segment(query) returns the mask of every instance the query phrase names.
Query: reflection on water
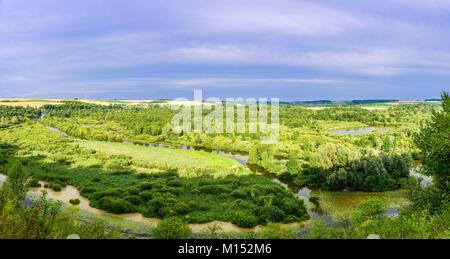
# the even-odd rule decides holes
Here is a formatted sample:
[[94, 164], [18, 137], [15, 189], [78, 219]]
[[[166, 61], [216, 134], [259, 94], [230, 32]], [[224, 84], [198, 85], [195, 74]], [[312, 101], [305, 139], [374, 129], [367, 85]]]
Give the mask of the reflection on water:
[[331, 132], [333, 133], [343, 135], [357, 135], [366, 134], [375, 131], [382, 132], [386, 132], [390, 130], [389, 128], [381, 128], [369, 127], [367, 128], [356, 129], [344, 130], [335, 130]]

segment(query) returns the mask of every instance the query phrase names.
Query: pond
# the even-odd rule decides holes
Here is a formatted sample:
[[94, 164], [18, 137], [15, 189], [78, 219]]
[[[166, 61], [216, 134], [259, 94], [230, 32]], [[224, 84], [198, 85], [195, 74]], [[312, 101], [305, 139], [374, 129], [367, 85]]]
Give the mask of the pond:
[[389, 128], [381, 128], [369, 127], [367, 128], [356, 129], [344, 130], [336, 130], [332, 131], [332, 133], [342, 135], [358, 135], [370, 133], [375, 131], [380, 132], [386, 132], [390, 130]]

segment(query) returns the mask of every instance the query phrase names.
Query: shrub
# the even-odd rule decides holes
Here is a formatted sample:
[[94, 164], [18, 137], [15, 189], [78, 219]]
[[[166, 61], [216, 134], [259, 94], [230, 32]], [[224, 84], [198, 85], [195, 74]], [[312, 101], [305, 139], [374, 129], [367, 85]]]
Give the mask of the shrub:
[[296, 237], [293, 231], [287, 227], [279, 225], [280, 224], [269, 223], [261, 232], [258, 236], [259, 238], [266, 239], [295, 239]]
[[52, 190], [56, 192], [60, 192], [62, 190], [63, 186], [61, 184], [57, 183], [52, 183], [50, 186]]
[[357, 223], [367, 221], [365, 220], [374, 219], [380, 217], [384, 214], [386, 209], [383, 201], [376, 199], [369, 199], [367, 200], [362, 202], [358, 204], [357, 210], [354, 214], [353, 217], [353, 221]]
[[153, 196], [153, 192], [149, 191], [143, 191], [145, 192], [140, 192], [139, 195], [140, 198], [146, 201], [151, 200]]
[[109, 196], [101, 199], [97, 202], [99, 208], [103, 209], [109, 212], [117, 214], [130, 213], [135, 211], [135, 208], [133, 204], [126, 200], [120, 198], [110, 197]]
[[231, 192], [231, 188], [230, 190], [228, 187], [220, 185], [206, 185], [199, 188], [199, 189], [201, 193], [210, 194], [218, 194], [227, 193]]
[[136, 195], [128, 195], [130, 196], [126, 196], [124, 199], [129, 202], [135, 205], [139, 205], [142, 204], [143, 201], [142, 198]]
[[90, 194], [95, 192], [97, 190], [93, 187], [85, 187], [81, 189], [81, 194], [85, 195]]
[[41, 187], [41, 184], [40, 184], [38, 179], [34, 178], [32, 178], [29, 183], [29, 186], [32, 188], [37, 188]]
[[253, 214], [258, 218], [258, 222], [262, 224], [266, 224], [270, 222], [278, 222], [283, 221], [284, 217], [285, 217], [285, 213], [277, 207], [275, 206], [269, 206], [267, 207], [260, 207], [256, 208], [253, 210]]
[[181, 180], [177, 179], [174, 179], [167, 182], [167, 184], [168, 186], [173, 187], [181, 187], [183, 186], [183, 182]]
[[137, 187], [141, 190], [151, 190], [152, 188], [152, 183], [150, 182], [144, 182], [140, 184]]
[[186, 239], [190, 237], [192, 233], [192, 231], [181, 219], [177, 218], [167, 218], [158, 223], [157, 227], [153, 230], [151, 234], [154, 239]]
[[313, 220], [306, 230], [306, 234], [303, 238], [310, 239], [329, 239], [342, 237], [343, 233], [342, 234], [343, 230], [336, 228], [327, 226], [327, 224], [324, 220], [320, 219], [316, 220]]
[[122, 170], [123, 168], [123, 167], [119, 161], [110, 160], [109, 162], [108, 160], [104, 166], [106, 169], [113, 170]]
[[238, 199], [247, 199], [249, 196], [248, 192], [246, 190], [238, 189], [233, 191], [232, 190], [231, 196]]
[[192, 210], [192, 208], [186, 204], [182, 202], [177, 202], [173, 207], [173, 209], [177, 215], [184, 215], [189, 214]]
[[73, 205], [79, 205], [80, 203], [80, 199], [70, 199], [69, 203]]

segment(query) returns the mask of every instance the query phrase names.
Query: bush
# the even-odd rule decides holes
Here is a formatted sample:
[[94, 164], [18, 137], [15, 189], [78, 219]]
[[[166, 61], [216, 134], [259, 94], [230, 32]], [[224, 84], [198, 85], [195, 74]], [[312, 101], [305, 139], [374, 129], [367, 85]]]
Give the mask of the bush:
[[259, 238], [266, 239], [295, 239], [296, 237], [293, 231], [287, 227], [278, 224], [270, 223], [261, 232], [258, 236]]
[[85, 187], [81, 189], [81, 194], [85, 195], [90, 194], [96, 192], [96, 191], [95, 187]]
[[38, 179], [34, 178], [32, 178], [29, 183], [29, 186], [32, 188], [40, 188], [41, 186], [41, 184], [40, 184]]
[[142, 198], [136, 195], [130, 195], [126, 197], [125, 196], [125, 200], [135, 205], [139, 205], [143, 202]]
[[151, 200], [153, 196], [153, 192], [149, 191], [143, 191], [145, 192], [140, 192], [139, 195], [140, 198], [146, 201]]
[[239, 199], [245, 199], [249, 197], [249, 195], [247, 191], [242, 189], [236, 189], [238, 190], [234, 190], [231, 194], [232, 197]]
[[110, 197], [109, 196], [101, 199], [97, 202], [98, 207], [107, 211], [113, 213], [117, 214], [130, 213], [135, 211], [135, 208], [133, 204], [126, 200], [120, 198]]
[[60, 192], [62, 190], [63, 186], [60, 184], [56, 183], [52, 183], [50, 186], [52, 190], [56, 192]]
[[69, 203], [73, 205], [79, 205], [80, 203], [80, 199], [70, 199]]
[[106, 169], [113, 170], [122, 170], [123, 168], [123, 167], [119, 161], [115, 161], [111, 160], [109, 162], [108, 160], [104, 166]]
[[260, 207], [256, 208], [253, 210], [253, 214], [258, 218], [258, 222], [262, 224], [266, 224], [270, 222], [278, 222], [283, 221], [284, 217], [285, 217], [285, 213], [277, 207], [275, 206], [269, 206], [267, 207]]
[[151, 234], [154, 239], [187, 239], [191, 236], [192, 232], [192, 231], [181, 219], [177, 218], [167, 218], [158, 223], [157, 227], [153, 230]]
[[183, 182], [181, 180], [177, 179], [174, 179], [167, 182], [167, 184], [168, 186], [173, 187], [181, 187], [183, 186]]
[[140, 184], [137, 187], [141, 190], [151, 190], [152, 188], [152, 183], [150, 182], [144, 182]]
[[213, 194], [217, 195], [218, 194], [229, 193], [232, 191], [228, 187], [220, 185], [206, 185], [199, 188], [199, 189], [201, 193], [209, 194]]
[[307, 231], [304, 237], [304, 238], [309, 239], [327, 239], [342, 238], [343, 233], [343, 230], [329, 226], [327, 226], [327, 224], [324, 220], [320, 219], [316, 220], [313, 220], [306, 230]]

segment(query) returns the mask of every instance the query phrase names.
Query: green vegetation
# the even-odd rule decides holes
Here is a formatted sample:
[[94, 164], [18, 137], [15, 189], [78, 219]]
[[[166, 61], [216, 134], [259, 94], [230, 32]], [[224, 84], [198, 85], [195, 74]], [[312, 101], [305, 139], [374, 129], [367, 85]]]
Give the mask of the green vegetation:
[[313, 191], [311, 195], [317, 199], [321, 210], [332, 216], [337, 218], [342, 217], [347, 217], [354, 213], [357, 208], [359, 203], [369, 199], [376, 199], [384, 202], [386, 206], [396, 208], [409, 205], [409, 201], [408, 190], [404, 189], [399, 189], [399, 190], [384, 192], [340, 192], [318, 191]]
[[[364, 157], [359, 160], [351, 161], [344, 165], [335, 167], [327, 170], [322, 168], [307, 168], [300, 174], [296, 180], [298, 184], [318, 188], [322, 188], [334, 190], [350, 189], [360, 191], [385, 191], [398, 189], [403, 179], [409, 176], [412, 161], [409, 155], [382, 155], [375, 157]], [[332, 157], [331, 154], [327, 154], [327, 157]], [[336, 152], [343, 152], [341, 150]]]
[[398, 217], [389, 217], [385, 212], [386, 205], [383, 201], [371, 199], [362, 202], [350, 216], [345, 215], [330, 223], [320, 220], [313, 221], [311, 225], [307, 227], [305, 238], [365, 238], [371, 234], [377, 234], [382, 238], [398, 239], [403, 238], [417, 238], [421, 239], [442, 238], [450, 239], [450, 206], [448, 182], [449, 170], [449, 131], [450, 99], [447, 93], [443, 94], [442, 110], [433, 112], [433, 117], [415, 137], [415, 141], [420, 149], [420, 156], [424, 164], [423, 172], [433, 175], [434, 184], [423, 188], [417, 179], [410, 179], [404, 182], [411, 204], [403, 206]]
[[[106, 106], [75, 102], [67, 102], [63, 105], [48, 105], [43, 107], [43, 111], [47, 116], [42, 122], [75, 137], [91, 141], [129, 142], [137, 144], [166, 143], [191, 146], [208, 150], [215, 149], [219, 150], [249, 153], [249, 163], [259, 166], [272, 173], [305, 186], [338, 190], [346, 189], [368, 191], [382, 191], [398, 189], [400, 180], [406, 178], [409, 171], [411, 158], [417, 158], [418, 150], [413, 142], [412, 136], [420, 130], [419, 125], [431, 117], [436, 104], [406, 105], [391, 105], [385, 110], [363, 108], [357, 105], [336, 105], [330, 108], [315, 110], [299, 105], [281, 105], [280, 110], [281, 132], [279, 145], [259, 145], [260, 136], [256, 134], [201, 134], [184, 132], [179, 135], [171, 131], [170, 122], [174, 112], [167, 107], [154, 105], [144, 108], [115, 105]], [[82, 145], [109, 152], [118, 147], [112, 143], [82, 142]], [[376, 129], [363, 134], [347, 135], [332, 132], [335, 130], [370, 128]], [[180, 161], [190, 156], [186, 154], [176, 154]], [[155, 163], [164, 163], [166, 155], [153, 161]], [[129, 147], [135, 151], [125, 151], [134, 154], [139, 151], [137, 147]], [[198, 164], [192, 167], [200, 168]]]
[[258, 237], [262, 239], [294, 239], [296, 238], [295, 234], [290, 228], [271, 223], [259, 233]]
[[[120, 144], [108, 142], [90, 141], [80, 141], [75, 143], [83, 148], [106, 154], [129, 157], [130, 162], [136, 167], [151, 168], [158, 168], [167, 170], [174, 169], [178, 169], [179, 173], [185, 176], [194, 176], [211, 172], [217, 177], [221, 176], [225, 176], [229, 174], [242, 175], [247, 175], [251, 172], [234, 160], [214, 154], [202, 151], [192, 151], [176, 149], [162, 148], [151, 148], [144, 146]], [[123, 168], [124, 164], [111, 161], [106, 166], [110, 169], [114, 169], [119, 170]]]
[[445, 191], [450, 192], [450, 98], [447, 92], [442, 94], [442, 110], [433, 112], [433, 116], [430, 122], [425, 125], [415, 139], [417, 144], [421, 151], [421, 158], [424, 163], [424, 172], [433, 176], [437, 184], [437, 187]]
[[112, 233], [108, 232], [103, 224], [98, 222], [93, 222], [90, 224], [81, 224], [75, 220], [74, 216], [61, 212], [61, 203], [46, 199], [45, 194], [32, 200], [25, 199], [25, 191], [28, 187], [26, 170], [18, 160], [14, 160], [7, 165], [8, 177], [7, 181], [0, 187], [0, 238], [17, 239], [23, 238], [30, 239], [65, 238], [71, 234], [76, 233], [83, 238], [104, 238], [113, 237]]
[[[184, 132], [178, 133], [172, 132], [170, 122], [174, 113], [169, 107], [150, 102], [141, 106], [133, 106], [125, 102], [110, 101], [110, 105], [98, 105], [71, 101], [56, 105], [46, 105], [40, 109], [0, 106], [0, 171], [9, 177], [0, 190], [0, 238], [64, 238], [73, 232], [85, 238], [109, 238], [124, 229], [134, 229], [139, 236], [163, 239], [196, 237], [217, 238], [366, 238], [370, 234], [377, 234], [384, 238], [448, 238], [449, 234], [450, 98], [444, 93], [442, 107], [435, 103], [405, 105], [361, 103], [343, 104], [325, 104], [319, 109], [306, 105], [285, 104], [280, 107], [281, 127], [279, 143], [275, 145], [260, 145], [260, 134], [201, 134]], [[82, 196], [88, 199], [92, 207], [116, 214], [140, 213], [148, 218], [163, 219], [154, 230], [102, 215], [108, 225], [99, 222], [70, 206], [61, 210], [62, 204], [47, 199], [45, 195], [31, 199], [26, 194], [29, 187], [41, 187], [41, 182], [54, 191], [64, 191], [69, 184], [78, 188]], [[207, 223], [213, 221], [230, 222], [240, 227], [249, 228], [264, 224], [259, 232], [247, 234], [225, 234], [212, 226], [204, 234], [193, 233], [186, 223]], [[272, 181], [268, 175], [279, 178], [293, 187], [308, 187], [314, 189], [308, 206], [325, 217], [306, 222], [304, 227], [298, 228], [280, 224], [307, 221], [309, 217], [304, 202], [290, 190]], [[417, 180], [409, 177], [413, 159], [423, 161], [422, 172], [433, 176], [433, 185], [423, 188]], [[248, 168], [233, 159], [210, 152], [210, 150], [238, 152], [252, 167]], [[161, 143], [174, 146], [192, 147], [198, 151], [147, 146]], [[388, 215], [387, 209], [397, 207], [400, 215], [393, 217]], [[73, 205], [81, 204], [79, 199], [71, 199], [69, 203]], [[133, 237], [133, 233], [120, 233], [122, 237]], [[251, 172], [250, 168], [254, 171], [264, 171], [265, 176]], [[357, 130], [349, 133], [338, 130]]]
[[0, 129], [15, 125], [35, 119], [39, 118], [39, 113], [36, 109], [30, 108], [17, 107], [1, 106], [0, 104]]

